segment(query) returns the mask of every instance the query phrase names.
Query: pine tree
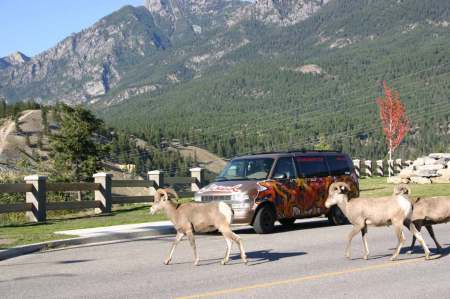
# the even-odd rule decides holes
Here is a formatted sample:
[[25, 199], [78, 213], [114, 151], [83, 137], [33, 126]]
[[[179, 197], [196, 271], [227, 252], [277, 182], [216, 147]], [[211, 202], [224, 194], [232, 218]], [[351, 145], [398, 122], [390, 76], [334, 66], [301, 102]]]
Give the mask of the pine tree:
[[56, 174], [62, 176], [63, 179], [74, 179], [79, 181], [90, 180], [92, 176], [100, 167], [100, 160], [106, 153], [104, 146], [98, 144], [94, 139], [94, 135], [102, 129], [103, 123], [100, 119], [96, 118], [90, 111], [78, 106], [73, 108], [66, 105], [60, 104], [59, 108], [60, 116], [60, 130], [58, 134], [53, 134], [50, 138], [51, 156], [54, 160]]

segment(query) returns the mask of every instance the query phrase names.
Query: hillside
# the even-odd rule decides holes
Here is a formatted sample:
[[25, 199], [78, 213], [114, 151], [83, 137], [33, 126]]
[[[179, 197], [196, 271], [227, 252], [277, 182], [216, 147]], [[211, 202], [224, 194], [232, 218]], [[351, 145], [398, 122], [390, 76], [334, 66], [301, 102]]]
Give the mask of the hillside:
[[361, 157], [381, 158], [386, 152], [377, 118], [376, 98], [382, 94], [381, 85], [383, 79], [400, 92], [412, 122], [412, 130], [400, 150], [403, 156], [413, 157], [425, 152], [447, 150], [449, 145], [448, 126], [449, 122], [450, 8], [447, 0], [405, 0], [401, 1], [381, 0], [325, 0], [285, 1], [261, 0], [254, 3], [226, 0], [186, 0], [174, 1], [148, 0], [145, 7], [126, 7], [104, 18], [91, 27], [66, 39], [48, 51], [13, 65], [4, 63], [0, 68], [0, 93], [11, 102], [34, 98], [46, 102], [62, 101], [89, 105], [111, 125], [141, 136], [155, 144], [164, 139], [180, 139], [183, 143], [196, 145], [225, 157], [256, 151], [319, 146], [339, 148]]

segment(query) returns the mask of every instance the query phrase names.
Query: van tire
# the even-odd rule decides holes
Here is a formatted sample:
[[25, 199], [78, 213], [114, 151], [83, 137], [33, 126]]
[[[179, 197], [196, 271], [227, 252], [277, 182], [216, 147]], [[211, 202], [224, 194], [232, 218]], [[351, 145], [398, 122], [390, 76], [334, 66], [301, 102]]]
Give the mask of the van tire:
[[274, 230], [275, 223], [276, 217], [274, 209], [269, 205], [267, 205], [267, 204], [263, 206], [258, 210], [254, 220], [253, 227], [256, 233], [261, 234], [265, 234], [273, 232]]
[[329, 222], [333, 225], [342, 225], [350, 223], [339, 207], [335, 206], [333, 206], [330, 211], [328, 215]]

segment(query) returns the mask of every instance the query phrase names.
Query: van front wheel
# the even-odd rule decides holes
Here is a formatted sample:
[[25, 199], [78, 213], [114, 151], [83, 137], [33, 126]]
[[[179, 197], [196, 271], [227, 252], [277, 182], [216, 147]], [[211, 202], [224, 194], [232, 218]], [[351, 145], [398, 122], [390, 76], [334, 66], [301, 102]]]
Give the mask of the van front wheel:
[[253, 225], [254, 230], [259, 234], [265, 234], [273, 232], [274, 228], [275, 218], [276, 218], [274, 210], [269, 205], [265, 205], [259, 209], [255, 217], [255, 219]]

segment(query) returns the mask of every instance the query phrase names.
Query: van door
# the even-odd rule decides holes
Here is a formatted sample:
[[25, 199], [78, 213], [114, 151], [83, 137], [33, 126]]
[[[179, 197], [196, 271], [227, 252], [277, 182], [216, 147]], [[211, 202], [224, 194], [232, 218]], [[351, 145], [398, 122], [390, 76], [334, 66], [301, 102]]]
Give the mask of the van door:
[[272, 174], [272, 178], [276, 183], [276, 193], [279, 198], [276, 202], [277, 219], [291, 219], [295, 217], [293, 213], [294, 208], [296, 205], [296, 178], [297, 176], [292, 157], [282, 157], [278, 159], [275, 167]]
[[298, 200], [301, 214], [305, 217], [321, 215], [327, 211], [324, 205], [327, 197], [328, 186], [331, 184], [332, 180], [330, 176], [325, 156], [309, 156], [297, 156], [294, 158], [298, 174], [297, 185], [299, 195]]

